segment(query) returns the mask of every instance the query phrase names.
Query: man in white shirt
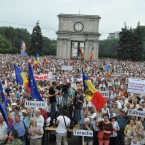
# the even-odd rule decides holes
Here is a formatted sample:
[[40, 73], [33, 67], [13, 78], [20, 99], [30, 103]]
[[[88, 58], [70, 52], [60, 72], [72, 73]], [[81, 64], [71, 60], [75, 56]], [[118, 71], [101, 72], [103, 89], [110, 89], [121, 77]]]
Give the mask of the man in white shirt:
[[32, 125], [30, 127], [30, 132], [31, 136], [30, 139], [30, 145], [42, 145], [41, 139], [42, 139], [44, 131], [43, 130], [44, 123], [44, 119], [42, 115], [41, 116], [41, 111], [38, 109], [37, 109], [34, 111], [35, 117], [32, 122]]
[[61, 145], [61, 141], [63, 140], [63, 144], [66, 145], [68, 145], [67, 136], [67, 126], [68, 128], [70, 124], [70, 120], [67, 116], [68, 112], [65, 110], [63, 110], [62, 113], [62, 115], [58, 116], [57, 119], [56, 124], [58, 124], [58, 126], [56, 130], [56, 134], [57, 132], [56, 137], [56, 143], [57, 145]]
[[0, 114], [0, 143], [1, 145], [1, 141], [7, 138], [9, 136], [7, 134], [8, 130], [7, 126], [1, 113]]

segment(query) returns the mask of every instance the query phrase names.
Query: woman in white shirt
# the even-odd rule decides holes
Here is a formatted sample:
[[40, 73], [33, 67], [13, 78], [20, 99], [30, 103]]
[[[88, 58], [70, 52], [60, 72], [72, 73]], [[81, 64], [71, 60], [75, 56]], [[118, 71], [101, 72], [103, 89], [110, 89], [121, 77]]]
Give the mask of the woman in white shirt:
[[68, 112], [65, 110], [63, 110], [62, 113], [62, 115], [58, 116], [57, 119], [56, 124], [58, 124], [56, 131], [56, 145], [61, 145], [62, 140], [64, 145], [68, 145], [67, 136], [67, 126], [68, 128], [70, 124], [70, 120], [67, 116]]
[[113, 128], [113, 132], [110, 137], [110, 140], [109, 145], [117, 145], [117, 131], [121, 130], [120, 129], [118, 122], [114, 119], [116, 119], [116, 115], [112, 116], [110, 118]]

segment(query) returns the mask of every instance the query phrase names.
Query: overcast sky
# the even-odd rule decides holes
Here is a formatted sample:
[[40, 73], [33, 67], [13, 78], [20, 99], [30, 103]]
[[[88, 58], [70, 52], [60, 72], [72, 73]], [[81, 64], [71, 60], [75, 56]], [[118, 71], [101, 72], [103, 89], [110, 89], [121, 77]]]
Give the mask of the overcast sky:
[[[109, 33], [117, 31], [120, 31], [123, 26], [124, 28], [124, 22], [126, 22], [127, 26], [130, 26], [135, 27], [136, 25], [139, 20], [141, 25], [145, 25], [145, 0], [0, 0], [0, 26], [10, 26], [22, 28], [27, 28], [30, 33], [31, 33], [33, 27], [37, 21], [38, 20], [40, 21], [40, 25], [42, 28], [42, 34], [52, 39], [56, 39], [57, 35], [56, 37], [55, 31], [56, 32], [58, 28], [58, 20], [57, 15], [61, 13], [72, 14], [79, 14], [79, 9], [81, 14], [98, 15], [101, 17], [99, 29], [99, 31], [102, 35], [99, 39], [103, 39], [107, 37]], [[18, 25], [18, 24], [22, 24], [23, 25]]]

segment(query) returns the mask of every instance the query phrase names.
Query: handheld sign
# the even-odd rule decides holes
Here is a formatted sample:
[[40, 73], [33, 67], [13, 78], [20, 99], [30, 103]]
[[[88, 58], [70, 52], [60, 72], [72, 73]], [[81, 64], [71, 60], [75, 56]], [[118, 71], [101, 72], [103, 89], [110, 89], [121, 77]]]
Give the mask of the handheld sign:
[[99, 91], [103, 96], [105, 98], [109, 98], [109, 91]]
[[25, 103], [25, 107], [32, 108], [45, 108], [46, 106], [46, 102], [44, 101], [26, 101]]
[[145, 80], [132, 79], [128, 79], [128, 92], [141, 94], [145, 94]]
[[70, 71], [72, 70], [72, 66], [63, 66], [62, 65], [61, 70]]
[[141, 117], [145, 118], [145, 111], [142, 111], [133, 109], [129, 109], [128, 111], [128, 115], [133, 116]]
[[76, 136], [82, 136], [93, 137], [93, 131], [83, 130], [75, 130], [74, 132], [73, 130], [73, 135]]

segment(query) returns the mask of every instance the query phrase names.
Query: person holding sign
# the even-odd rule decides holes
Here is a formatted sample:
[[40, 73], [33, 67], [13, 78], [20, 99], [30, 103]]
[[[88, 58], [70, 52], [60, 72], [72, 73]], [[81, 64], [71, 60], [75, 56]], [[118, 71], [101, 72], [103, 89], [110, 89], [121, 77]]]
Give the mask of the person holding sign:
[[[89, 118], [85, 118], [84, 121], [84, 123], [82, 129], [84, 130], [93, 131], [93, 127], [91, 123]], [[88, 145], [86, 144], [90, 145], [93, 145], [93, 137], [86, 137], [85, 135], [84, 140], [84, 144], [82, 145]]]

